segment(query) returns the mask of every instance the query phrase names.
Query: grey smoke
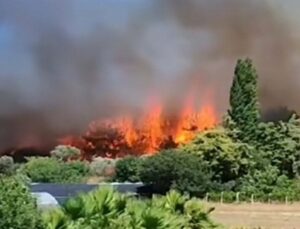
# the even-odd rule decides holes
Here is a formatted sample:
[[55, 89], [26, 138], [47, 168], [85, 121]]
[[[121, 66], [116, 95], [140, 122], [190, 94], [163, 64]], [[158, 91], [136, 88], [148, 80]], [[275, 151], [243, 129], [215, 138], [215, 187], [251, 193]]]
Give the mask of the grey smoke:
[[264, 110], [283, 105], [300, 111], [299, 92], [299, 66], [298, 27], [294, 17], [298, 13], [296, 9], [299, 4], [292, 0], [283, 1], [275, 0], [163, 0], [114, 0], [90, 1], [68, 0], [61, 1], [19, 0], [0, 0], [0, 148], [23, 144], [33, 144], [55, 140], [59, 135], [82, 132], [90, 120], [100, 117], [117, 115], [121, 113], [140, 112], [151, 94], [160, 97], [170, 109], [176, 109], [187, 93], [192, 87], [196, 89], [199, 107], [205, 102], [209, 93], [220, 115], [228, 108], [228, 94], [234, 67], [237, 58], [248, 56], [253, 59], [258, 68], [261, 86], [260, 95]]

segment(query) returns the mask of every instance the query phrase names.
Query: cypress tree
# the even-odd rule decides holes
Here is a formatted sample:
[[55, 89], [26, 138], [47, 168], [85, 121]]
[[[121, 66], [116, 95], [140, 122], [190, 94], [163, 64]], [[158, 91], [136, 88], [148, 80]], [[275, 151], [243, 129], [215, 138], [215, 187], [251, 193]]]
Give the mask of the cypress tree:
[[258, 78], [257, 73], [255, 69], [252, 64], [252, 60], [248, 59], [242, 60], [238, 60], [237, 64], [235, 68], [235, 73], [232, 86], [230, 92], [230, 105], [229, 116], [231, 120], [235, 123], [235, 127], [237, 127], [240, 131], [239, 137], [246, 142], [252, 139], [253, 134], [254, 134], [260, 119], [259, 107], [258, 98], [258, 84], [257, 80]]

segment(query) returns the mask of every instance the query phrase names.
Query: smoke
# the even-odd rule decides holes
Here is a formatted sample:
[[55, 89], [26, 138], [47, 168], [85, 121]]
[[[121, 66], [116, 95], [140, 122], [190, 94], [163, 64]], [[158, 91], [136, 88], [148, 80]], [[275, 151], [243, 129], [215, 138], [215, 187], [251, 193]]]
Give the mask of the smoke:
[[247, 56], [252, 58], [258, 69], [261, 85], [260, 96], [264, 110], [279, 106], [285, 106], [300, 111], [300, 104], [297, 99], [299, 94], [298, 63], [300, 55], [297, 43], [299, 39], [293, 17], [297, 13], [294, 0], [288, 0], [283, 3], [278, 0], [202, 0], [164, 0], [120, 0], [87, 1], [71, 0], [60, 1], [18, 0], [0, 0], [0, 148], [21, 145], [27, 145], [50, 142], [63, 134], [81, 132], [91, 119], [142, 110], [150, 96], [160, 97], [171, 109], [177, 106], [191, 90], [196, 90], [199, 106], [209, 99], [214, 102], [220, 116], [227, 109], [229, 92], [235, 63], [238, 58]]

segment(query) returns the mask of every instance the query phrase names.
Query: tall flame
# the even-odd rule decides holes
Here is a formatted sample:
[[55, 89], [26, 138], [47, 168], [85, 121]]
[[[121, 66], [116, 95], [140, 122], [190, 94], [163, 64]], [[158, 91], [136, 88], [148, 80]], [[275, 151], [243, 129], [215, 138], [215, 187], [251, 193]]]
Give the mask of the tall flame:
[[206, 129], [212, 128], [216, 125], [217, 121], [216, 114], [213, 103], [207, 101], [198, 111], [194, 108], [196, 107], [195, 100], [196, 97], [194, 91], [192, 91], [187, 98], [185, 103], [180, 117], [178, 123], [175, 136], [175, 142], [180, 144], [184, 144], [190, 142], [195, 136], [197, 132], [202, 131]]
[[148, 140], [146, 151], [148, 153], [153, 153], [159, 149], [161, 141], [161, 139], [164, 134], [162, 127], [163, 127], [163, 121], [162, 114], [163, 110], [162, 107], [157, 98], [151, 98], [145, 115], [141, 124], [143, 128], [142, 128], [145, 135]]
[[180, 144], [185, 144], [193, 140], [197, 133], [205, 129], [214, 127], [217, 122], [217, 116], [214, 108], [214, 104], [208, 100], [202, 105], [200, 109], [196, 109], [195, 98], [196, 98], [192, 92], [187, 98], [181, 111], [179, 114], [168, 115], [158, 98], [151, 98], [147, 104], [143, 114], [138, 118], [134, 118], [129, 115], [115, 118], [98, 120], [91, 123], [87, 132], [81, 136], [76, 138], [64, 138], [61, 142], [64, 144], [72, 145], [80, 148], [86, 157], [91, 157], [96, 155], [110, 157], [117, 157], [129, 154], [133, 154], [137, 155], [144, 154], [152, 154], [162, 149], [167, 148], [175, 147]]

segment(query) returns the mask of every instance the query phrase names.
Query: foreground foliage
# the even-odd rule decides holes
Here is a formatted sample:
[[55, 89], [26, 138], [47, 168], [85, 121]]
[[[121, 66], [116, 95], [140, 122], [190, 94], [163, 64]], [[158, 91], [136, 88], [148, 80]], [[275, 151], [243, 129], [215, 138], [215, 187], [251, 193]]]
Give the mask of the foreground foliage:
[[42, 229], [42, 222], [36, 207], [35, 199], [31, 196], [29, 191], [23, 181], [20, 177], [8, 177], [0, 176], [0, 229], [30, 229], [28, 228], [36, 229]]
[[92, 192], [88, 194], [84, 194], [70, 200], [65, 204], [63, 208], [49, 212], [44, 215], [44, 220], [47, 229], [79, 229], [83, 228], [94, 229], [102, 228], [117, 229], [173, 229], [177, 228], [188, 229], [206, 229], [218, 227], [209, 219], [209, 213], [214, 209], [207, 209], [198, 199], [190, 199], [174, 191], [172, 191], [164, 197], [155, 197], [150, 200], [139, 200], [134, 198], [130, 198], [109, 189], [104, 189]]

